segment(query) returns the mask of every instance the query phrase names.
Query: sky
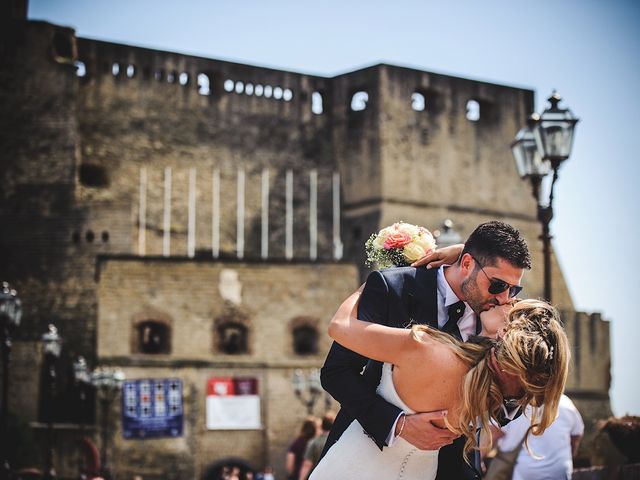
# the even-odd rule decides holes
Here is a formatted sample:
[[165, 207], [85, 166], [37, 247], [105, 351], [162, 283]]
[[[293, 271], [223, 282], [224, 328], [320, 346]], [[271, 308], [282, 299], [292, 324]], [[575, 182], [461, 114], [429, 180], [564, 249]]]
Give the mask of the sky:
[[640, 4], [634, 0], [541, 0], [526, 2], [515, 0], [384, 1], [374, 0], [272, 1], [164, 0], [30, 0], [29, 17], [75, 28], [78, 36], [307, 73], [330, 76], [381, 62], [535, 90], [537, 112], [541, 112], [551, 91], [556, 88], [579, 119], [571, 158], [562, 165], [556, 187], [552, 228], [555, 249], [578, 311], [599, 312], [611, 323], [612, 377], [612, 405], [615, 415], [640, 414], [640, 338], [638, 298], [640, 255], [634, 251], [632, 240], [640, 238], [639, 200], [640, 160], [633, 149], [639, 143], [636, 122], [640, 107]]

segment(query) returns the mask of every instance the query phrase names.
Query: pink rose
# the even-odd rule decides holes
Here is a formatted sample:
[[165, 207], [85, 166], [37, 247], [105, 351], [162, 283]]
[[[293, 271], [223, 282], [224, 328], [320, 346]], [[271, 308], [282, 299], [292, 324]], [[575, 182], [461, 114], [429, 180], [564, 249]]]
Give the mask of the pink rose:
[[385, 240], [383, 245], [386, 250], [389, 250], [395, 248], [401, 248], [408, 244], [412, 241], [412, 237], [408, 233], [401, 231], [396, 231], [389, 234]]

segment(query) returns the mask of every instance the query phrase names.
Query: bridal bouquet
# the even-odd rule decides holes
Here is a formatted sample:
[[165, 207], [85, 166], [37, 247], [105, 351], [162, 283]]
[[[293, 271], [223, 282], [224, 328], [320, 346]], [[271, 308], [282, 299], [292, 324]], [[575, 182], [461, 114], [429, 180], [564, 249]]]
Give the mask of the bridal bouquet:
[[398, 222], [381, 230], [376, 234], [372, 234], [365, 244], [367, 258], [364, 264], [369, 267], [374, 263], [379, 268], [387, 268], [397, 266], [407, 266], [436, 248], [436, 242], [430, 231], [423, 227], [402, 222]]

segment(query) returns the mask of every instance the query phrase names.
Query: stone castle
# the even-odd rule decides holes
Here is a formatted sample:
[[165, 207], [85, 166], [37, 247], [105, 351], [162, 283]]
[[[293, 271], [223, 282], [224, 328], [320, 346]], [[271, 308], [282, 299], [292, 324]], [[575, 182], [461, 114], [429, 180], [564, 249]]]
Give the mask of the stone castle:
[[[113, 433], [108, 457], [122, 478], [167, 479], [211, 478], [214, 467], [229, 458], [239, 458], [258, 469], [270, 465], [283, 478], [285, 450], [307, 412], [290, 385], [294, 371], [320, 367], [330, 344], [325, 327], [338, 304], [366, 278], [363, 244], [371, 233], [400, 219], [435, 229], [450, 217], [463, 238], [479, 223], [493, 218], [507, 221], [522, 231], [530, 245], [535, 266], [524, 278], [525, 296], [542, 297], [542, 258], [535, 202], [513, 166], [509, 144], [534, 105], [534, 91], [383, 64], [328, 78], [80, 38], [69, 28], [26, 19], [26, 3], [10, 1], [4, 11], [0, 47], [0, 179], [0, 272], [18, 290], [24, 306], [24, 319], [15, 336], [10, 374], [10, 411], [27, 421], [38, 437], [42, 432], [41, 334], [54, 322], [65, 342], [59, 365], [61, 398], [74, 387], [66, 371], [80, 354], [92, 365], [120, 366], [129, 379], [178, 377], [183, 383], [184, 431], [181, 437], [137, 440], [123, 438], [120, 402], [112, 404]], [[593, 419], [609, 416], [610, 353], [609, 324], [596, 315], [575, 311], [560, 268], [553, 259], [554, 301], [561, 309], [574, 351], [568, 394], [575, 400], [591, 433]], [[205, 428], [207, 381], [211, 378], [250, 377], [257, 380], [261, 427], [248, 430], [217, 430]], [[72, 437], [81, 421], [68, 411], [56, 423], [58, 470], [72, 477], [76, 464]], [[318, 402], [313, 413], [322, 414], [326, 404]], [[594, 455], [587, 443], [582, 456]]]

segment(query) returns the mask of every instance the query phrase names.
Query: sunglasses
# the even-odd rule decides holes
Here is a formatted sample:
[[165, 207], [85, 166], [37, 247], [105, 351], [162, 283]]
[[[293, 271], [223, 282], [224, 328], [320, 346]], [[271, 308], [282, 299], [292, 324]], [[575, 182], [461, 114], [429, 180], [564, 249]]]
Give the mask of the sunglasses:
[[496, 295], [500, 294], [509, 289], [509, 298], [512, 298], [518, 295], [522, 291], [523, 287], [519, 285], [512, 285], [502, 280], [493, 278], [488, 275], [484, 270], [483, 267], [477, 259], [471, 255], [471, 256], [478, 265], [483, 273], [487, 278], [489, 280], [490, 284], [488, 288], [489, 293]]

